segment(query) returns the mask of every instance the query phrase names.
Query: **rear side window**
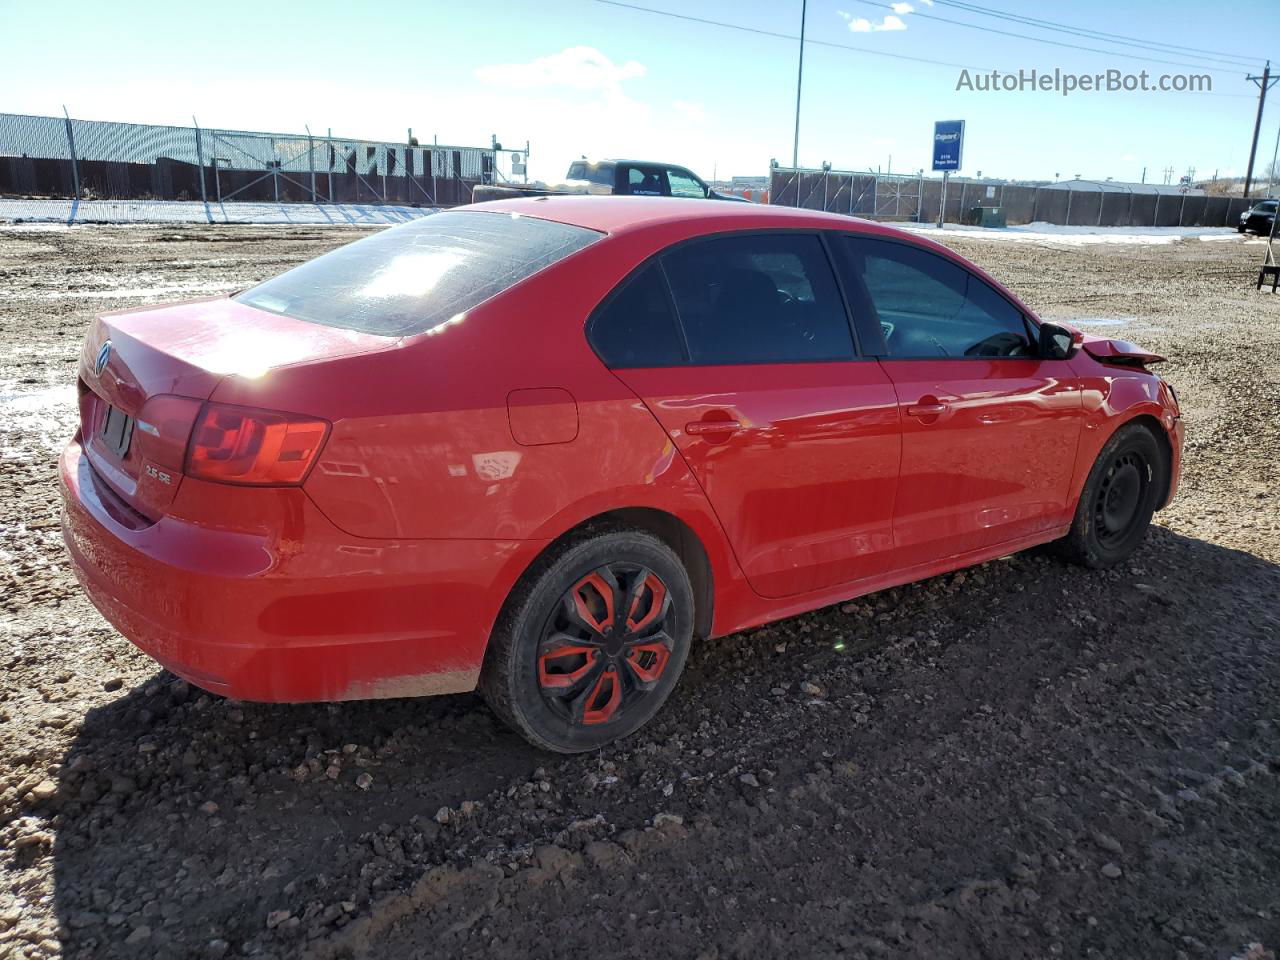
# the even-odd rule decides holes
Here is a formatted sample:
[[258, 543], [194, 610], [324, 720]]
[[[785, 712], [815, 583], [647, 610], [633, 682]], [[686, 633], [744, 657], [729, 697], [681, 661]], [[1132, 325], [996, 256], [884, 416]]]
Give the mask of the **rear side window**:
[[1022, 313], [983, 280], [961, 266], [941, 256], [910, 245], [874, 239], [846, 237], [854, 264], [876, 309], [890, 357], [917, 358], [958, 357], [1023, 357], [1036, 355]]
[[632, 167], [627, 169], [627, 177], [628, 193], [635, 195], [660, 196], [667, 192], [663, 182], [664, 178], [661, 171]]
[[756, 234], [708, 239], [680, 246], [662, 257], [693, 364], [703, 365], [848, 360], [855, 354], [844, 305], [822, 243], [816, 235]]
[[324, 325], [386, 336], [403, 336], [426, 332], [456, 317], [520, 281], [601, 238], [597, 231], [518, 215], [481, 212], [443, 212], [363, 238], [299, 266], [237, 295], [235, 299], [252, 307]]
[[661, 269], [656, 263], [651, 263], [625, 282], [624, 286], [606, 302], [592, 321], [589, 338], [592, 346], [608, 366], [615, 368], [670, 366], [685, 363], [686, 355]]

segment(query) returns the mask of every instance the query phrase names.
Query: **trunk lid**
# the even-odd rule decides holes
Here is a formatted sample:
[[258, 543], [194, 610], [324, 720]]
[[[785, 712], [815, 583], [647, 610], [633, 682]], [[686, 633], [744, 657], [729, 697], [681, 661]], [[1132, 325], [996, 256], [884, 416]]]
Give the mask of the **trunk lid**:
[[228, 376], [263, 377], [276, 367], [392, 348], [400, 340], [321, 325], [262, 311], [223, 297], [102, 314], [92, 322], [83, 347], [79, 367], [79, 394], [82, 444], [89, 462], [120, 500], [137, 514], [140, 523], [157, 520], [174, 498], [181, 483], [187, 445], [200, 408], [221, 381]]

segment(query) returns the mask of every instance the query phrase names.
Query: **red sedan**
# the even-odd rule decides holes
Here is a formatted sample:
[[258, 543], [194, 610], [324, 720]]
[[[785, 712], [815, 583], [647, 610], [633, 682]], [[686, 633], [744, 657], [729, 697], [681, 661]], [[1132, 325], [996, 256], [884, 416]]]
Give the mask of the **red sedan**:
[[538, 197], [447, 211], [359, 240], [234, 296], [107, 314], [92, 322], [79, 368], [81, 427], [61, 458], [65, 542], [91, 601], [124, 635], [168, 669], [207, 690], [247, 700], [299, 702], [482, 691], [495, 711], [538, 746], [564, 752], [590, 749], [638, 729], [672, 692], [694, 639], [735, 631], [1054, 540], [1082, 564], [1104, 568], [1129, 556], [1176, 487], [1184, 432], [1174, 391], [1146, 367], [1159, 359], [1121, 341], [1092, 339], [1040, 319], [1004, 287], [947, 248], [886, 226], [802, 210], [660, 198]]

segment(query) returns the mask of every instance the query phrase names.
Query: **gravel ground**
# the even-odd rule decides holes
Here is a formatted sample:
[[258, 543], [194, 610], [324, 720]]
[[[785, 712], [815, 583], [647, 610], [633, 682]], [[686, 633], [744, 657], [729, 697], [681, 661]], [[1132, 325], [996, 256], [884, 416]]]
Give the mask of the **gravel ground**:
[[101, 621], [77, 589], [60, 544], [54, 455], [74, 427], [73, 365], [91, 312], [238, 287], [358, 234], [341, 228], [85, 228], [0, 230], [0, 629], [5, 670], [0, 698], [0, 957], [448, 956], [787, 957], [1268, 957], [1280, 939], [1280, 354], [1280, 300], [1251, 287], [1261, 247], [1238, 240], [1071, 247], [947, 239], [1012, 285], [1044, 314], [1127, 336], [1168, 355], [1190, 433], [1181, 494], [1131, 562], [1107, 573], [1084, 572], [1035, 551], [698, 646], [666, 711], [643, 733], [591, 757], [542, 756], [504, 730], [475, 696], [297, 707], [240, 704], [206, 695], [158, 669]]

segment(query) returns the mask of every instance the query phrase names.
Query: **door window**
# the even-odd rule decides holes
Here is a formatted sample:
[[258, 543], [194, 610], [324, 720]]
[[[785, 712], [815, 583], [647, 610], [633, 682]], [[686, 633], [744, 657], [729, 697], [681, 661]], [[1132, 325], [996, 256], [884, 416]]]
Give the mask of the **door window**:
[[907, 244], [861, 237], [846, 237], [855, 266], [876, 309], [891, 358], [981, 357], [1029, 357], [1037, 354], [1021, 312], [980, 278], [963, 267], [937, 254]]
[[628, 192], [634, 195], [661, 196], [665, 193], [662, 172], [657, 170], [632, 167], [628, 169]]
[[614, 368], [658, 367], [684, 364], [686, 356], [661, 269], [655, 261], [624, 283], [623, 287], [609, 299], [593, 318], [589, 336], [590, 343], [607, 366]]
[[824, 246], [817, 236], [789, 234], [718, 237], [686, 244], [664, 255], [662, 259], [693, 364], [704, 365], [795, 362], [851, 359], [855, 351], [844, 307]]
[[673, 170], [669, 170], [667, 174], [670, 188], [671, 195], [675, 197], [706, 198], [707, 194], [705, 187], [689, 174]]

